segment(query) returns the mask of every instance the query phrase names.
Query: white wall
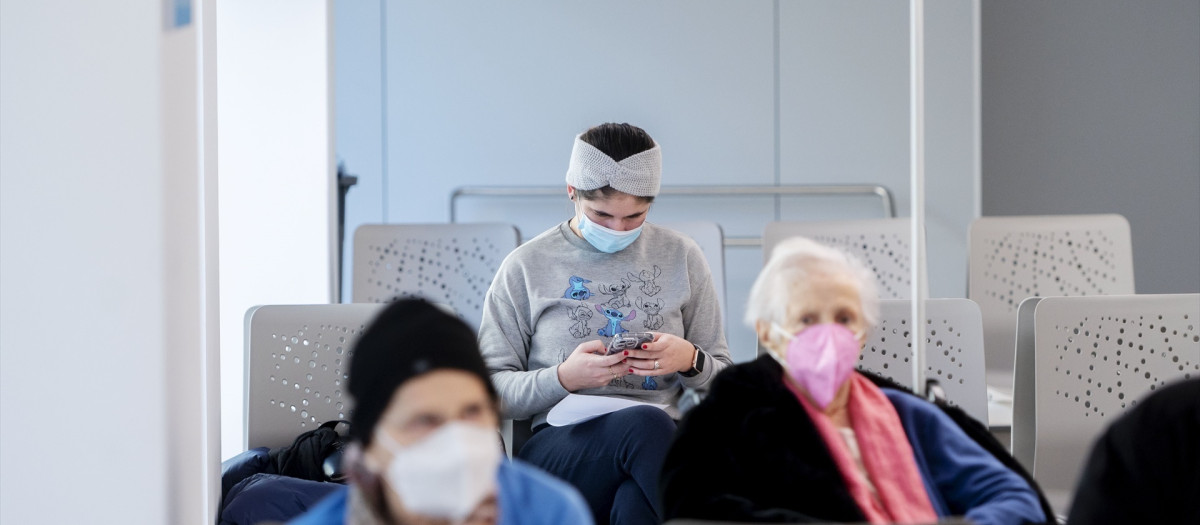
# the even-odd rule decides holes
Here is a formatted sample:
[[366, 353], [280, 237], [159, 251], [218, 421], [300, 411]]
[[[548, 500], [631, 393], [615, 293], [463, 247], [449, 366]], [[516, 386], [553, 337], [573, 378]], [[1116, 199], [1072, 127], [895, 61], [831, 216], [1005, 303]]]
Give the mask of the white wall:
[[144, 0], [111, 4], [86, 1], [5, 2], [0, 3], [0, 290], [0, 523], [211, 523], [218, 493], [213, 443], [216, 409], [205, 395], [214, 319], [208, 317], [212, 254], [205, 229], [213, 220], [203, 172], [199, 86], [199, 13], [184, 29], [165, 29], [161, 0]]
[[331, 212], [335, 203], [330, 84], [331, 80], [328, 3], [324, 0], [253, 0], [222, 3], [217, 12], [217, 60], [220, 242], [222, 459], [244, 451], [244, 386], [243, 317], [249, 307], [260, 304], [296, 304], [327, 303], [332, 299], [333, 249], [336, 219]]
[[162, 215], [167, 228], [161, 240], [164, 254], [162, 283], [166, 304], [164, 352], [167, 399], [168, 509], [171, 523], [210, 523], [215, 521], [220, 498], [219, 312], [218, 308], [216, 155], [214, 23], [215, 0], [203, 0], [191, 4], [191, 23], [164, 31], [160, 58], [163, 164]]
[[[908, 11], [905, 3], [859, 1], [632, 1], [567, 3], [545, 0], [497, 3], [414, 0], [374, 5], [337, 1], [338, 85], [354, 86], [356, 97], [339, 93], [338, 126], [339, 156], [360, 179], [347, 204], [347, 238], [363, 222], [446, 222], [450, 191], [463, 185], [558, 185], [562, 180], [573, 135], [601, 121], [627, 121], [643, 127], [664, 146], [664, 184], [879, 183], [894, 191], [901, 216], [908, 213]], [[978, 208], [975, 3], [940, 0], [927, 4], [927, 224], [932, 296], [965, 297], [966, 231]], [[658, 199], [650, 220], [706, 219], [721, 222], [727, 235], [759, 236], [766, 221], [880, 217], [878, 199], [859, 197], [834, 200], [787, 199], [777, 208], [771, 199], [674, 198]], [[553, 201], [462, 199], [459, 220], [502, 220], [519, 224], [527, 238], [569, 215], [571, 209]], [[741, 325], [742, 304], [761, 263], [760, 249], [728, 249], [729, 331], [736, 359], [753, 357], [753, 333]]]

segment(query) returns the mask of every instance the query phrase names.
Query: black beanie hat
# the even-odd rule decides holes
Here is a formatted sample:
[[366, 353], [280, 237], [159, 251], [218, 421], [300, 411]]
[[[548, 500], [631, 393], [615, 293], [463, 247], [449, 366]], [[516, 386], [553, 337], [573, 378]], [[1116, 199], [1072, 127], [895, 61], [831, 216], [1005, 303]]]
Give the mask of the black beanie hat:
[[476, 375], [484, 384], [492, 400], [498, 399], [479, 349], [475, 334], [463, 321], [422, 299], [403, 299], [388, 305], [369, 325], [355, 344], [350, 361], [347, 388], [355, 403], [350, 419], [350, 437], [364, 445], [369, 445], [375, 427], [397, 389], [408, 380], [437, 369], [457, 369]]

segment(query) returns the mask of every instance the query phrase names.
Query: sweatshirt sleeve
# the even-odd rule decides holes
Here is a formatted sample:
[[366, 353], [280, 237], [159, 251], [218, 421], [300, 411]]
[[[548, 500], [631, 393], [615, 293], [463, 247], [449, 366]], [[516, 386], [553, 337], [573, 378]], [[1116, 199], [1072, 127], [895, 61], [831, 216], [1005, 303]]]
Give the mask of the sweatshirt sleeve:
[[706, 356], [705, 364], [701, 373], [690, 378], [680, 376], [682, 384], [687, 388], [702, 389], [708, 385], [718, 372], [731, 365], [732, 361], [724, 333], [724, 327], [720, 305], [712, 274], [702, 253], [696, 244], [690, 243], [687, 253], [687, 264], [691, 294], [690, 300], [683, 308], [682, 313], [685, 329], [685, 339], [698, 346]]
[[480, 348], [494, 384], [500, 396], [504, 417], [516, 419], [527, 419], [538, 413], [548, 410], [568, 394], [557, 377], [557, 366], [528, 371], [528, 358], [533, 327], [522, 269], [511, 256], [504, 261], [485, 297], [479, 333]]
[[972, 440], [954, 421], [935, 406], [901, 393], [887, 392], [903, 422], [919, 466], [926, 481], [927, 489], [937, 493], [930, 494], [935, 506], [940, 506], [951, 515], [963, 515], [978, 525], [1018, 525], [1026, 523], [1044, 523], [1046, 520], [1037, 494], [1024, 479], [1007, 468], [987, 451]]

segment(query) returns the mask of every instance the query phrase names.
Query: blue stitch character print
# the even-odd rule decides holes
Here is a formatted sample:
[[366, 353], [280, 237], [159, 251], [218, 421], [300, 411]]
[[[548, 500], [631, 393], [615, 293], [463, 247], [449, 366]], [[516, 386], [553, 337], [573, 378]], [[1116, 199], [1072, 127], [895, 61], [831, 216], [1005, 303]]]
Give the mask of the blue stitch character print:
[[647, 296], [652, 297], [661, 291], [661, 287], [654, 282], [661, 274], [661, 269], [658, 265], [653, 265], [653, 272], [646, 270], [641, 270], [637, 276], [631, 272], [626, 273], [631, 281], [641, 282], [640, 290]]
[[622, 278], [620, 284], [600, 284], [599, 289], [601, 294], [614, 296], [604, 304], [612, 308], [623, 308], [632, 306], [626, 296], [626, 291], [630, 288], [631, 284], [628, 280]]
[[569, 279], [569, 286], [565, 292], [563, 297], [582, 301], [591, 298], [592, 292], [584, 285], [592, 281], [576, 276], [571, 276]]
[[590, 333], [590, 329], [587, 322], [593, 317], [591, 310], [585, 305], [579, 305], [568, 311], [568, 315], [574, 322], [569, 329], [574, 338], [582, 338], [587, 337]]
[[660, 329], [665, 323], [665, 319], [660, 313], [665, 304], [661, 298], [652, 303], [647, 301], [643, 301], [640, 295], [635, 301], [637, 307], [647, 315], [642, 324], [648, 331], [655, 331]]
[[619, 310], [612, 308], [606, 308], [601, 305], [595, 305], [596, 310], [605, 316], [608, 320], [606, 326], [597, 330], [598, 335], [606, 337], [612, 337], [620, 333], [628, 332], [621, 324], [622, 321], [633, 321], [636, 317], [636, 310], [631, 309], [628, 315], [622, 314]]

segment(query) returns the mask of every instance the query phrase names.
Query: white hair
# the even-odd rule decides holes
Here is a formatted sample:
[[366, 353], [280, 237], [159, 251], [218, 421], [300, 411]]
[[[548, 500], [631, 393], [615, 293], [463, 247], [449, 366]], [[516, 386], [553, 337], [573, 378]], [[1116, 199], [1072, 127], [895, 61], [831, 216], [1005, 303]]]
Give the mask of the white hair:
[[875, 274], [856, 257], [839, 249], [827, 246], [803, 237], [793, 237], [776, 244], [768, 261], [757, 278], [750, 292], [744, 320], [753, 328], [759, 320], [783, 324], [790, 298], [791, 283], [808, 279], [811, 274], [835, 272], [849, 276], [857, 283], [864, 319], [869, 327], [875, 325], [879, 317], [879, 303]]

